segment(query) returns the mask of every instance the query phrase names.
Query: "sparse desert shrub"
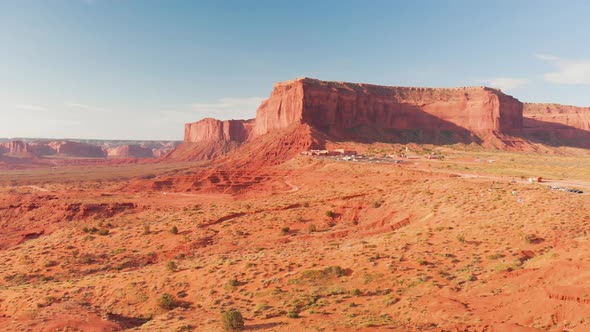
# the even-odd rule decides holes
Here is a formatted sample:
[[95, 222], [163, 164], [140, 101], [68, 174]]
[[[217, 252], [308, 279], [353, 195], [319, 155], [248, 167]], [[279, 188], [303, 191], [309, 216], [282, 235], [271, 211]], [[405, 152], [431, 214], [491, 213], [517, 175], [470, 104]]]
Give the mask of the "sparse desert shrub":
[[183, 325], [177, 328], [176, 331], [177, 332], [191, 331], [193, 330], [193, 326], [189, 324], [185, 324], [187, 325]]
[[292, 310], [288, 312], [287, 315], [288, 318], [299, 318], [299, 312], [296, 311], [296, 310]]
[[339, 266], [331, 266], [325, 269], [324, 268], [324, 273], [330, 276], [339, 277], [344, 276], [346, 271]]
[[179, 231], [178, 230], [177, 226], [173, 226], [170, 230], [171, 233], [174, 234], [178, 234]]
[[360, 296], [361, 294], [361, 293], [360, 289], [354, 288], [356, 289], [352, 289], [349, 293], [350, 293], [350, 295], [356, 296]]
[[107, 229], [100, 229], [98, 232], [98, 234], [104, 236], [109, 235], [109, 230]]
[[227, 311], [223, 312], [221, 318], [224, 329], [231, 331], [234, 330], [239, 330], [243, 328], [244, 326], [244, 321], [241, 313], [237, 310], [232, 308]]
[[317, 230], [317, 228], [315, 224], [309, 224], [308, 227], [308, 232], [311, 233], [316, 232]]
[[290, 228], [288, 227], [283, 227], [281, 230], [281, 234], [284, 235], [285, 235], [289, 234], [290, 230]]
[[160, 307], [166, 310], [171, 310], [177, 307], [177, 303], [173, 295], [169, 294], [170, 293], [165, 293], [159, 298], [158, 303], [159, 307]]
[[331, 266], [322, 270], [305, 270], [301, 272], [301, 278], [311, 281], [317, 281], [326, 279], [331, 278], [337, 278], [345, 275], [346, 271], [339, 266]]
[[537, 242], [539, 238], [534, 234], [528, 234], [524, 236], [524, 238], [525, 242], [529, 244], [533, 244]]
[[429, 264], [428, 263], [426, 260], [422, 259], [418, 259], [417, 261], [420, 265], [424, 266]]
[[167, 270], [171, 272], [175, 272], [179, 269], [178, 268], [177, 264], [174, 261], [170, 260], [172, 261], [168, 261], [166, 265]]
[[488, 259], [493, 260], [499, 259], [505, 257], [505, 255], [498, 253], [494, 254], [490, 255], [489, 254]]
[[465, 236], [462, 234], [461, 234], [457, 236], [457, 240], [462, 243], [466, 242], [465, 241]]
[[373, 202], [373, 206], [374, 208], [378, 208], [381, 207], [382, 203], [383, 205], [383, 201], [381, 200], [377, 200]]
[[88, 233], [97, 233], [99, 231], [98, 228], [94, 227], [88, 228], [90, 227], [85, 227], [81, 230], [83, 230], [83, 232]]
[[330, 210], [327, 210], [325, 213], [326, 216], [330, 218], [334, 218], [335, 216], [335, 215], [334, 211]]
[[44, 267], [53, 267], [58, 265], [60, 264], [56, 261], [51, 260], [51, 261], [46, 262], [44, 265]]
[[143, 235], [149, 235], [151, 232], [149, 225], [144, 225], [143, 228]]

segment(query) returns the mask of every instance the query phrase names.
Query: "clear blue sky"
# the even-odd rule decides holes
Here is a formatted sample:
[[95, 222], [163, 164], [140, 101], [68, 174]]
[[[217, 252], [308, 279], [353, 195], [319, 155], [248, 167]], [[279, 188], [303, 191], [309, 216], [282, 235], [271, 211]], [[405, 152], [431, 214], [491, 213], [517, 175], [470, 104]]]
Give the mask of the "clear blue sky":
[[234, 118], [252, 118], [260, 101], [268, 96], [274, 82], [306, 76], [322, 79], [391, 85], [444, 87], [449, 86], [484, 85], [499, 87], [523, 101], [550, 102], [590, 106], [590, 1], [393, 1], [302, 0], [298, 1], [102, 0], [0, 0], [0, 137], [52, 137], [130, 139], [182, 139], [184, 122], [195, 121], [203, 117]]

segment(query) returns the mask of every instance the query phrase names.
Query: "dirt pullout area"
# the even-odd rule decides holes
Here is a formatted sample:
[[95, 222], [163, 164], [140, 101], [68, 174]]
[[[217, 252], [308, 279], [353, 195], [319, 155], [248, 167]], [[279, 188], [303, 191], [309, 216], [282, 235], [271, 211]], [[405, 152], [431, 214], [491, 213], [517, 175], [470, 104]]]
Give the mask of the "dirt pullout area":
[[[206, 169], [199, 165], [132, 165], [84, 169], [94, 177], [84, 180], [75, 167], [56, 173], [54, 169], [40, 169], [14, 177], [7, 172], [0, 193], [0, 322], [6, 331], [82, 330], [87, 331], [222, 331], [222, 312], [234, 308], [243, 315], [246, 331], [372, 331], [377, 330], [494, 331], [590, 330], [590, 206], [587, 195], [576, 195], [521, 181], [519, 164], [528, 162], [529, 155], [500, 154], [487, 158], [496, 162], [479, 163], [481, 152], [447, 151], [443, 160], [414, 159], [400, 164], [357, 163], [297, 157], [279, 166], [235, 169]], [[539, 156], [530, 171], [555, 180], [564, 169], [571, 170], [571, 181], [590, 181], [576, 158], [557, 155], [547, 158]], [[248, 181], [252, 183], [236, 191], [231, 185]], [[167, 186], [153, 186], [164, 178], [173, 179]], [[135, 169], [140, 177], [131, 177], [125, 167]], [[474, 175], [456, 176], [453, 172]]]

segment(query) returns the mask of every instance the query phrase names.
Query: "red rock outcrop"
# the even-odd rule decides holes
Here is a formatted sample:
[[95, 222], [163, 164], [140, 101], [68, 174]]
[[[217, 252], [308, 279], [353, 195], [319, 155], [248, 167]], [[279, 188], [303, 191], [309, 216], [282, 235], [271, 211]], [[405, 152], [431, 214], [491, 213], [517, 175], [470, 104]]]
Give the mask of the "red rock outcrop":
[[12, 154], [16, 154], [27, 153], [31, 152], [28, 144], [22, 141], [16, 140], [12, 141], [10, 141], [6, 143], [4, 143], [4, 145], [7, 151], [5, 152]]
[[500, 90], [482, 87], [448, 88], [428, 88], [390, 87], [356, 83], [328, 82], [305, 78], [275, 84], [271, 97], [264, 101], [257, 111], [254, 135], [262, 135], [276, 129], [284, 128], [295, 123], [305, 123], [329, 133], [335, 133], [339, 130], [366, 127], [401, 130], [465, 130], [478, 134], [519, 132], [522, 128], [522, 103], [510, 96], [503, 94]]
[[119, 146], [107, 149], [107, 154], [109, 158], [153, 158], [154, 156], [153, 150], [139, 145], [131, 144]]
[[0, 144], [3, 147], [0, 149], [0, 153], [4, 154], [7, 156], [21, 158], [32, 158], [36, 157], [36, 155], [28, 144], [22, 141], [18, 140], [15, 140]]
[[250, 138], [254, 124], [254, 120], [218, 120], [210, 118], [206, 118], [196, 122], [185, 124], [184, 142], [173, 151], [165, 157], [166, 159], [181, 160], [204, 160], [213, 159], [223, 155], [235, 149], [241, 144]]
[[30, 148], [31, 151], [35, 154], [39, 156], [51, 156], [56, 154], [57, 153], [56, 149], [51, 146], [51, 142], [49, 141], [38, 141], [34, 142], [29, 142], [28, 144]]
[[579, 147], [590, 148], [590, 107], [579, 107], [555, 104], [524, 103], [524, 131], [527, 136], [547, 144], [560, 145], [571, 145]]
[[579, 107], [566, 105], [554, 104], [524, 103], [523, 117], [550, 123], [552, 123], [564, 125], [583, 130], [590, 130], [590, 107]]
[[[307, 78], [302, 78], [275, 84], [271, 96], [259, 106], [255, 120], [239, 120], [221, 121], [209, 118], [185, 125], [184, 143], [167, 157], [174, 159], [209, 159], [225, 154], [241, 143], [274, 131], [291, 128], [288, 132], [292, 132], [293, 127], [307, 125], [314, 130], [302, 131], [315, 135], [321, 132], [335, 139], [346, 139], [402, 141], [407, 140], [436, 143], [460, 141], [481, 143], [483, 139], [503, 140], [500, 135], [520, 133], [523, 125], [523, 104], [516, 99], [503, 93], [499, 90], [485, 87], [435, 88], [391, 87], [358, 83], [330, 82]], [[304, 138], [297, 134], [298, 142], [312, 142], [315, 147], [318, 141], [312, 137]], [[296, 143], [293, 147], [311, 145]], [[264, 155], [274, 155], [270, 152]]]
[[185, 126], [184, 142], [189, 142], [193, 143], [205, 141], [228, 141], [243, 142], [247, 140], [250, 136], [254, 122], [253, 120], [218, 120], [211, 118], [206, 118], [193, 123], [187, 123]]
[[53, 142], [49, 145], [55, 149], [58, 155], [72, 157], [95, 158], [104, 158], [107, 156], [105, 151], [100, 146], [84, 143], [75, 142], [71, 141], [61, 141], [57, 142]]

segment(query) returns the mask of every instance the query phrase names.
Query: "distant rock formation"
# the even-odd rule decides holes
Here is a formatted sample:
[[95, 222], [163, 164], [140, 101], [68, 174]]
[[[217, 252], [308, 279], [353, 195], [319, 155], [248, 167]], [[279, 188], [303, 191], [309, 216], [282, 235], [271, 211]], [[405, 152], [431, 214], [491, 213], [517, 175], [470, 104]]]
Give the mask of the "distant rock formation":
[[218, 157], [236, 148], [251, 137], [252, 131], [254, 124], [254, 120], [218, 120], [210, 118], [206, 118], [196, 122], [185, 124], [184, 142], [167, 156], [168, 159], [181, 160], [206, 160]]
[[59, 141], [48, 144], [55, 150], [57, 155], [64, 156], [74, 157], [91, 158], [106, 158], [106, 153], [101, 146], [94, 145], [90, 144], [71, 141]]
[[524, 116], [527, 118], [552, 123], [561, 124], [583, 130], [587, 130], [590, 131], [590, 107], [581, 107], [557, 104], [525, 103], [524, 106]]
[[530, 138], [545, 144], [554, 145], [566, 145], [586, 148], [590, 148], [590, 107], [580, 107], [556, 104], [524, 103], [524, 133]]
[[110, 158], [154, 158], [154, 153], [153, 149], [134, 144], [127, 144], [119, 146], [110, 148], [107, 149], [107, 156]]
[[32, 152], [28, 144], [22, 141], [18, 140], [14, 140], [7, 143], [4, 143], [5, 148], [7, 153], [12, 154], [24, 154]]
[[0, 143], [0, 154], [8, 157], [19, 158], [36, 158], [37, 156], [31, 148], [27, 143], [19, 140], [7, 141], [9, 142]]
[[206, 141], [227, 141], [244, 142], [250, 137], [255, 120], [218, 120], [211, 118], [206, 118], [193, 123], [187, 123], [185, 126], [184, 142], [193, 142], [191, 143]]

